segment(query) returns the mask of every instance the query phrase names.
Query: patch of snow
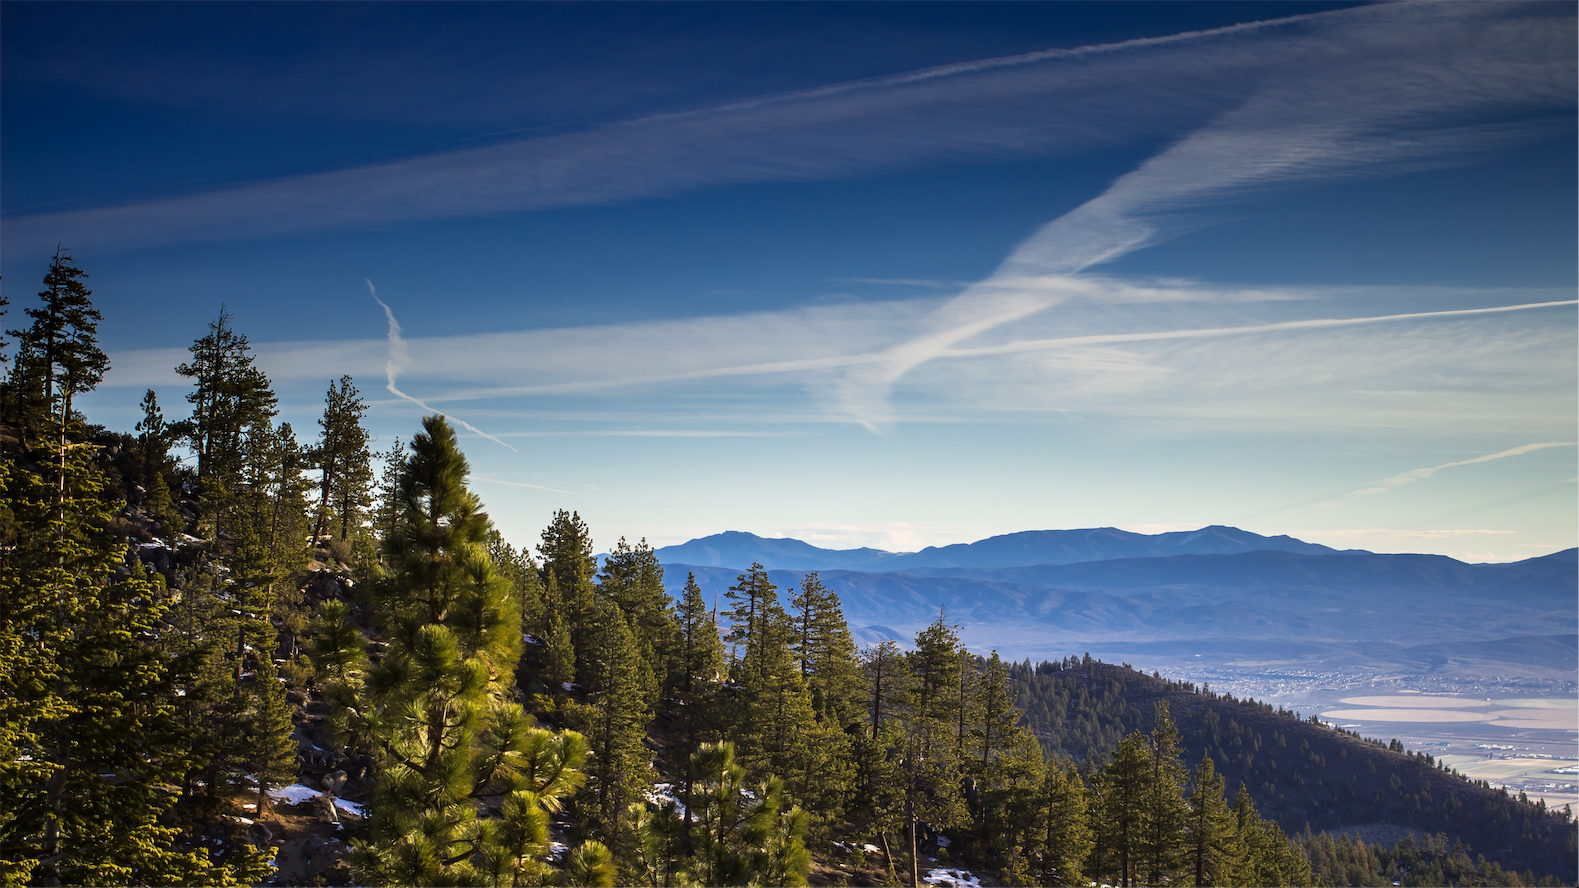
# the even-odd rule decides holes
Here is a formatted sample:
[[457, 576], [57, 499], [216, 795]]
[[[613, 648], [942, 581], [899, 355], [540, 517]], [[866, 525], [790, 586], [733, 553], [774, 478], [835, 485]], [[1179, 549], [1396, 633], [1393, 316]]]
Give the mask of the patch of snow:
[[563, 690], [567, 691], [572, 691], [576, 689], [577, 685], [573, 682], [560, 682], [561, 686]]
[[941, 888], [981, 888], [979, 878], [975, 876], [968, 870], [943, 868], [933, 868], [920, 880], [925, 884], [937, 886]]
[[334, 798], [333, 803], [338, 808], [360, 818], [366, 817], [365, 808], [361, 803], [339, 798]]
[[647, 793], [647, 799], [649, 803], [661, 809], [667, 804], [672, 804], [678, 816], [684, 818], [686, 811], [684, 804], [678, 800], [673, 791], [673, 785], [668, 783], [656, 783], [652, 791]]
[[936, 844], [941, 848], [947, 848], [952, 842], [945, 836], [939, 834], [936, 838]]
[[283, 801], [291, 805], [299, 805], [321, 796], [321, 792], [305, 785], [299, 783], [266, 791], [269, 797], [278, 801]]
[[569, 850], [567, 845], [563, 843], [555, 841], [549, 841], [549, 852], [547, 856], [548, 860], [552, 862], [558, 862], [565, 854]]
[[862, 852], [868, 854], [881, 853], [881, 849], [870, 843], [865, 843], [861, 846]]

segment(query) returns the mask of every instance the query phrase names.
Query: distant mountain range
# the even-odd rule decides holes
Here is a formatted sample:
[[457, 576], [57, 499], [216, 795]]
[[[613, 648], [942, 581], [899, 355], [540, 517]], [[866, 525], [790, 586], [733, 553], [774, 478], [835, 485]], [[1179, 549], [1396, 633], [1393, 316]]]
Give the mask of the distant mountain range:
[[[1510, 564], [1469, 564], [1441, 556], [1341, 551], [1284, 536], [1267, 537], [1230, 527], [1210, 527], [1194, 532], [1142, 535], [1111, 529], [1024, 532], [913, 553], [821, 549], [797, 540], [767, 539], [733, 531], [658, 550], [672, 592], [693, 572], [710, 600], [722, 594], [753, 561], [762, 562], [780, 589], [792, 588], [811, 569], [839, 596], [851, 625], [863, 640], [907, 639], [943, 610], [973, 648], [995, 647], [1007, 655], [1036, 657], [1081, 650], [1132, 650], [1177, 642], [1198, 644], [1198, 650], [1268, 650], [1275, 656], [1412, 664], [1441, 660], [1448, 650], [1418, 646], [1463, 644], [1464, 658], [1507, 664], [1511, 658], [1572, 673], [1573, 659], [1560, 653], [1579, 629], [1579, 560], [1574, 549]], [[1481, 645], [1515, 637], [1500, 648]]]
[[838, 550], [820, 548], [796, 539], [764, 538], [748, 532], [730, 531], [655, 550], [661, 562], [744, 569], [755, 562], [771, 570], [850, 570], [868, 572], [910, 571], [919, 568], [1001, 568], [1185, 555], [1220, 555], [1265, 550], [1310, 554], [1331, 553], [1338, 550], [1283, 535], [1269, 537], [1228, 526], [1208, 526], [1199, 530], [1148, 535], [1111, 528], [1027, 531], [995, 536], [972, 543], [927, 548], [914, 553], [898, 553], [870, 548]]

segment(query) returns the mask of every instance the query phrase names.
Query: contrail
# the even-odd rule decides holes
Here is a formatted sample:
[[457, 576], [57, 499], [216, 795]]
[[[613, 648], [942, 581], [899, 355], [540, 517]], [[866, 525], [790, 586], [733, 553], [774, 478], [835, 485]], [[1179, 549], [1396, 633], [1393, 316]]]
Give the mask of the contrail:
[[457, 423], [466, 429], [516, 452], [516, 448], [496, 437], [483, 431], [463, 420], [445, 413], [432, 407], [420, 399], [403, 392], [396, 385], [396, 379], [403, 364], [409, 360], [407, 345], [401, 334], [401, 328], [390, 307], [377, 296], [375, 287], [370, 279], [364, 279], [372, 296], [384, 311], [388, 324], [389, 357], [386, 363], [387, 390], [399, 397], [417, 405], [426, 411], [430, 411]]
[[1441, 470], [1486, 462], [1521, 455], [1538, 450], [1556, 447], [1569, 447], [1576, 446], [1576, 442], [1544, 442], [1523, 445], [1492, 454], [1430, 467], [1425, 467], [1408, 471], [1351, 492], [1345, 496], [1358, 496], [1371, 495], [1385, 492], [1393, 488], [1429, 478]]
[[948, 349], [938, 352], [938, 357], [955, 358], [989, 356], [1084, 345], [1229, 336], [1267, 332], [1352, 326], [1406, 320], [1463, 316], [1511, 312], [1579, 304], [1579, 300], [1560, 300], [1546, 302], [1464, 309], [1445, 310], [1351, 318], [1309, 319], [1247, 326], [1115, 334], [1102, 334], [1035, 340], [1024, 340], [993, 346]]

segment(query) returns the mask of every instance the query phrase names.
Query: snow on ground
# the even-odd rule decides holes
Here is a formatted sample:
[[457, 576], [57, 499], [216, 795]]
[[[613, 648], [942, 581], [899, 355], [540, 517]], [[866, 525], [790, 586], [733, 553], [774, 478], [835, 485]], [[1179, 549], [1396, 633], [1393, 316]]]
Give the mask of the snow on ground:
[[[298, 783], [283, 788], [267, 790], [267, 794], [271, 798], [292, 805], [299, 805], [322, 796], [323, 792]], [[333, 802], [336, 808], [358, 817], [366, 817], [365, 806], [361, 803], [334, 797]]]
[[549, 841], [549, 852], [547, 856], [550, 862], [558, 862], [565, 854], [569, 850], [566, 844], [556, 841]]
[[921, 881], [926, 884], [937, 886], [941, 888], [981, 888], [979, 879], [968, 870], [941, 868], [933, 868], [928, 871]]
[[674, 788], [672, 784], [666, 783], [657, 783], [647, 795], [648, 802], [661, 810], [665, 804], [673, 804], [677, 815], [683, 819], [687, 811], [684, 805], [674, 794]]
[[284, 787], [268, 790], [267, 795], [271, 798], [278, 801], [284, 801], [288, 804], [299, 805], [323, 795], [321, 792], [299, 783]]

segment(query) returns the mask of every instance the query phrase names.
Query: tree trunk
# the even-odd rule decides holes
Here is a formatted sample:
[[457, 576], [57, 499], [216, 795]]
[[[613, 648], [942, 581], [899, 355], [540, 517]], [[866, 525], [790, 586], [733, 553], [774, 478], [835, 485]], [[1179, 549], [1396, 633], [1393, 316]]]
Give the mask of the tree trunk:
[[70, 766], [69, 745], [63, 737], [57, 737], [56, 754], [60, 767], [51, 778], [46, 789], [46, 804], [51, 815], [45, 822], [41, 857], [48, 862], [42, 883], [51, 887], [60, 885], [58, 864], [60, 841], [60, 820], [63, 813], [65, 784]]
[[[321, 483], [321, 495], [317, 518], [311, 546], [316, 549], [323, 532], [326, 516], [326, 512], [330, 499], [334, 464], [333, 455], [326, 455], [326, 464], [322, 466], [323, 476]], [[329, 442], [326, 439], [326, 449]]]
[[919, 880], [917, 850], [917, 818], [914, 801], [908, 798], [906, 803], [908, 831], [910, 871], [910, 883], [913, 888], [919, 888]]

